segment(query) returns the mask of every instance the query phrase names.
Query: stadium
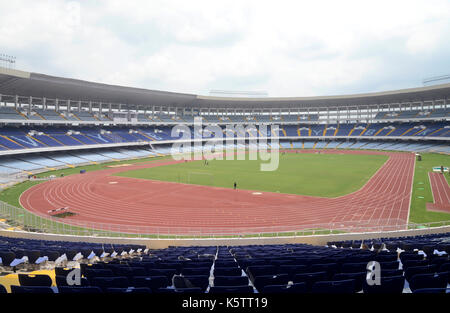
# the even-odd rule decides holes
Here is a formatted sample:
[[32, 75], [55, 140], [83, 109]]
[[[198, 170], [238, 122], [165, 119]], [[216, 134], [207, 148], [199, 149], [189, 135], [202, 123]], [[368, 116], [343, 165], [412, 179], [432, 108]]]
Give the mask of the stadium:
[[[363, 237], [375, 246], [385, 244], [385, 234], [396, 237], [419, 234], [421, 245], [431, 244], [438, 234], [448, 232], [450, 202], [447, 172], [440, 173], [440, 166], [448, 164], [450, 129], [447, 104], [450, 85], [444, 85], [379, 93], [331, 97], [276, 99], [254, 99], [204, 97], [107, 85], [14, 70], [3, 70], [1, 77], [1, 144], [3, 184], [18, 184], [3, 191], [2, 213], [10, 227], [6, 229], [33, 239], [38, 233], [72, 235], [72, 239], [106, 237], [122, 237], [115, 244], [126, 238], [148, 238], [149, 247], [194, 244], [219, 245], [234, 243], [257, 244], [261, 238], [268, 244], [281, 242], [328, 243], [349, 237], [357, 240], [341, 240], [341, 246], [362, 244]], [[257, 170], [263, 161], [249, 159], [249, 154], [260, 149], [275, 151], [280, 160], [278, 170], [263, 172]], [[214, 151], [205, 165], [206, 156], [195, 160], [192, 155], [212, 147]], [[210, 125], [228, 134], [224, 140], [207, 131]], [[148, 102], [140, 105], [120, 104], [123, 94], [136, 103]], [[177, 135], [171, 130], [179, 126], [190, 131], [188, 140], [182, 131]], [[178, 141], [184, 141], [176, 150], [172, 145]], [[269, 130], [273, 125], [279, 126], [277, 133]], [[87, 97], [82, 100], [71, 100], [80, 95]], [[239, 184], [236, 191], [231, 187], [234, 181]], [[185, 157], [177, 160], [173, 153]], [[422, 161], [415, 161], [419, 153]], [[400, 249], [406, 243], [398, 242]]]
[[[252, 294], [369, 293], [448, 293], [450, 280], [450, 83], [401, 89], [325, 96], [291, 97], [241, 96], [235, 93], [206, 95], [146, 89], [0, 67], [0, 293], [67, 293]], [[381, 280], [381, 284], [371, 280], [371, 271]]]

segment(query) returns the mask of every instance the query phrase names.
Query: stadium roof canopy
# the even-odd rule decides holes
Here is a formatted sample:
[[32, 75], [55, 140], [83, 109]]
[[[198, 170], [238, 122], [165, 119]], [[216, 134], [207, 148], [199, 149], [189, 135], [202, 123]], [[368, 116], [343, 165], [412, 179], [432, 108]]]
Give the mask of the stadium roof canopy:
[[184, 108], [211, 108], [246, 109], [257, 108], [261, 109], [280, 108], [301, 108], [353, 106], [426, 101], [446, 99], [450, 97], [450, 84], [445, 84], [423, 87], [390, 91], [347, 95], [310, 97], [254, 98], [217, 97], [152, 90], [104, 84], [27, 72], [16, 70], [0, 68], [0, 94], [38, 97], [40, 98], [88, 101], [129, 104], [131, 108], [137, 105], [142, 107], [165, 106]]

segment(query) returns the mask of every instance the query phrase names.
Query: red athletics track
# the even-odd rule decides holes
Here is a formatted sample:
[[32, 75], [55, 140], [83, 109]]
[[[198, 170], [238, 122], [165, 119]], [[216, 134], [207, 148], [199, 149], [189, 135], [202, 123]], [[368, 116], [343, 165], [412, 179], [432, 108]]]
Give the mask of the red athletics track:
[[434, 203], [427, 203], [427, 210], [441, 212], [450, 213], [450, 187], [444, 175], [440, 173], [434, 172], [430, 172], [429, 175], [430, 183], [434, 201]]
[[[389, 159], [360, 190], [347, 195], [335, 198], [325, 198], [265, 192], [255, 196], [254, 191], [194, 185], [112, 176], [116, 173], [135, 169], [174, 164], [178, 161], [168, 160], [143, 163], [126, 167], [112, 168], [59, 178], [39, 184], [25, 191], [21, 196], [20, 201], [23, 207], [36, 214], [48, 218], [47, 210], [65, 207], [69, 207], [76, 215], [64, 219], [65, 223], [79, 225], [88, 222], [88, 226], [100, 229], [146, 233], [192, 233], [215, 234], [297, 230], [313, 227], [331, 228], [393, 225], [393, 229], [401, 229], [407, 223], [410, 203], [415, 157], [413, 153], [397, 153], [370, 151], [321, 150], [320, 153], [377, 154], [389, 155]], [[313, 153], [318, 151], [311, 150], [305, 151], [299, 150], [298, 153]]]

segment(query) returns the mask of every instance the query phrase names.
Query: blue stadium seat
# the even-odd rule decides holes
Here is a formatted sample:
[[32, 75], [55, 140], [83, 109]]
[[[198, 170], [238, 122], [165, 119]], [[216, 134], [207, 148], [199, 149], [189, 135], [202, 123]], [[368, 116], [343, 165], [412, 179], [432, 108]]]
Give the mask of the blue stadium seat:
[[20, 286], [35, 286], [50, 287], [52, 284], [52, 280], [49, 275], [35, 274], [18, 274], [19, 282], [20, 282]]
[[188, 276], [175, 276], [173, 282], [174, 282], [174, 286], [176, 289], [185, 288], [199, 288], [204, 291], [206, 290], [209, 284], [209, 275], [192, 275]]
[[448, 288], [424, 288], [422, 289], [417, 289], [412, 292], [415, 294], [438, 294], [447, 293]]
[[125, 277], [94, 277], [90, 282], [92, 286], [96, 286], [101, 288], [104, 292], [107, 288], [124, 288], [129, 287], [129, 282], [127, 278]]
[[153, 290], [166, 287], [170, 285], [169, 281], [166, 276], [135, 276], [130, 279], [132, 281], [132, 285], [135, 287], [147, 287]]
[[81, 287], [67, 286], [60, 286], [62, 287], [58, 287], [58, 293], [65, 294], [95, 294], [102, 293], [102, 289], [98, 287], [92, 286]]
[[288, 274], [279, 274], [275, 275], [268, 275], [256, 276], [254, 279], [253, 283], [255, 287], [258, 291], [263, 289], [265, 286], [272, 285], [287, 285], [287, 284], [289, 280]]
[[228, 267], [215, 267], [214, 270], [214, 276], [240, 276], [242, 275], [242, 271], [240, 268], [236, 267], [226, 268]]
[[205, 291], [202, 288], [194, 287], [190, 288], [179, 288], [175, 289], [175, 293], [188, 294], [190, 294], [195, 293], [195, 294], [199, 293], [203, 293]]
[[414, 275], [408, 280], [410, 289], [414, 292], [414, 291], [418, 289], [431, 288], [446, 288], [447, 286], [447, 278], [448, 274], [444, 273], [436, 275], [433, 273], [429, 273], [425, 274], [416, 274]]
[[409, 282], [412, 277], [413, 276], [417, 274], [431, 274], [436, 272], [437, 270], [437, 265], [428, 265], [426, 266], [421, 266], [411, 267], [407, 268], [404, 272], [404, 275], [406, 279]]
[[307, 293], [308, 289], [307, 288], [306, 283], [295, 283], [291, 285], [267, 285], [263, 287], [262, 291], [259, 292], [261, 293], [299, 293], [299, 294], [303, 293]]
[[391, 277], [381, 277], [380, 285], [368, 285], [364, 279], [363, 284], [363, 292], [370, 294], [400, 294], [403, 292], [405, 284], [405, 277], [401, 276], [393, 276]]
[[141, 287], [137, 288], [108, 288], [106, 289], [106, 293], [123, 293], [142, 294], [147, 294], [152, 293], [151, 289], [146, 287]]
[[338, 294], [351, 294], [355, 292], [355, 282], [352, 278], [348, 280], [330, 281], [322, 281], [316, 282], [312, 285], [311, 292], [314, 293]]
[[221, 294], [230, 293], [241, 294], [254, 293], [253, 287], [249, 286], [214, 286], [210, 288], [209, 293], [214, 294]]
[[25, 293], [38, 294], [53, 294], [54, 290], [50, 287], [44, 286], [21, 286], [11, 285], [11, 292], [14, 294], [21, 294]]
[[325, 281], [326, 280], [328, 276], [326, 272], [318, 272], [316, 273], [310, 273], [296, 274], [293, 279], [294, 284], [295, 283], [302, 283], [302, 282], [306, 283], [307, 289], [310, 290], [312, 286], [315, 282], [321, 281]]
[[249, 283], [248, 277], [244, 276], [215, 276], [214, 279], [214, 286], [235, 286], [248, 285]]
[[360, 273], [339, 273], [334, 275], [333, 277], [333, 281], [350, 280], [354, 280], [354, 292], [358, 292], [362, 290], [364, 281], [366, 280], [367, 272], [362, 272]]

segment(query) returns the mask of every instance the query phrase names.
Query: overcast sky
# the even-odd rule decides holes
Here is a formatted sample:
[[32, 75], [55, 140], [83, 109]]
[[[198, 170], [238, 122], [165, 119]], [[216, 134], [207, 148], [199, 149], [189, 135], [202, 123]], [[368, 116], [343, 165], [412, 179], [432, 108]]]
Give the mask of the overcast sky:
[[271, 96], [317, 96], [380, 91], [422, 86], [422, 79], [429, 77], [450, 74], [450, 1], [379, 1], [317, 1], [284, 1], [184, 0], [176, 1], [136, 0], [74, 1], [52, 0], [43, 1], [23, 0], [0, 0], [0, 52], [18, 57], [16, 69], [53, 75], [128, 86], [207, 95], [210, 90], [265, 91]]

